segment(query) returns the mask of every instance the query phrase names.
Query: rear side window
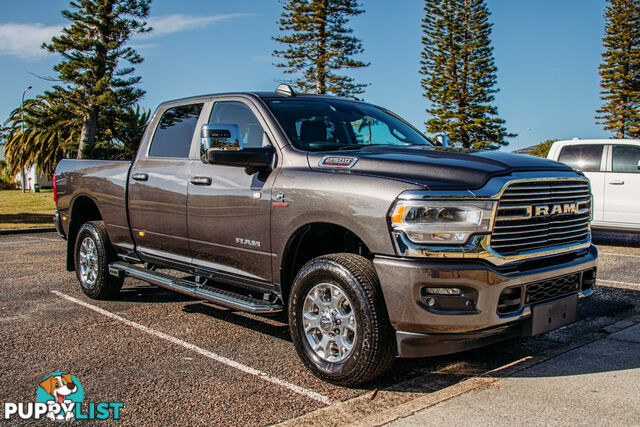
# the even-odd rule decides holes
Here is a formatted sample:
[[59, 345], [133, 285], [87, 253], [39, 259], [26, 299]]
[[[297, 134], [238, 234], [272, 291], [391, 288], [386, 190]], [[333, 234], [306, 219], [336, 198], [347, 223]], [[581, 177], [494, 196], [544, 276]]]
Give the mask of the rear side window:
[[152, 141], [149, 156], [154, 157], [169, 157], [188, 158], [192, 139], [203, 104], [199, 103], [174, 107], [167, 110], [162, 116], [155, 133]]
[[600, 171], [601, 162], [604, 145], [571, 145], [562, 147], [558, 161], [566, 164], [576, 169], [586, 172], [595, 172]]
[[612, 164], [612, 171], [615, 172], [640, 173], [640, 146], [624, 145], [613, 145]]

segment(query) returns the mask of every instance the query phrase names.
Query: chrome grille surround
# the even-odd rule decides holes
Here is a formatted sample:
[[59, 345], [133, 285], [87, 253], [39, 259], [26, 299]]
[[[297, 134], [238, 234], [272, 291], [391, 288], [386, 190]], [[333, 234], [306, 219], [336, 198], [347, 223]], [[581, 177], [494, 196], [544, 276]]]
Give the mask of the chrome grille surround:
[[490, 247], [497, 255], [510, 256], [553, 248], [560, 246], [585, 243], [590, 241], [590, 227], [591, 195], [588, 179], [547, 179], [540, 180], [512, 181], [502, 190], [494, 216], [493, 229], [489, 242]]

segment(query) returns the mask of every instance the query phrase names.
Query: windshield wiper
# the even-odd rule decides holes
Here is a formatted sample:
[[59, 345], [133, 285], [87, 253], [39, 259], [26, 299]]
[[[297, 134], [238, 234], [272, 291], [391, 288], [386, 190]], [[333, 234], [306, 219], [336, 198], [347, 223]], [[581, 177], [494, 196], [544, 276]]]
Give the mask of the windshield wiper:
[[355, 144], [349, 144], [347, 145], [343, 145], [337, 148], [341, 151], [344, 150], [348, 150], [359, 149], [363, 147], [365, 145]]

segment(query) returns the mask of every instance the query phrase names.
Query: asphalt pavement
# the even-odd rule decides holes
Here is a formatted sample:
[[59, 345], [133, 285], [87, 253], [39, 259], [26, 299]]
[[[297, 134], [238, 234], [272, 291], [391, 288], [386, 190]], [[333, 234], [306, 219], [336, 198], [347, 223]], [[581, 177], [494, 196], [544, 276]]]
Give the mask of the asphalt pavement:
[[[579, 321], [565, 328], [538, 337], [514, 339], [488, 347], [454, 355], [423, 359], [397, 360], [390, 371], [374, 383], [350, 390], [319, 381], [303, 367], [296, 354], [283, 319], [254, 316], [225, 309], [128, 278], [118, 301], [94, 301], [83, 296], [74, 273], [65, 272], [65, 243], [54, 232], [24, 235], [1, 235], [0, 240], [0, 361], [0, 402], [34, 402], [38, 384], [49, 372], [68, 371], [78, 378], [84, 388], [85, 400], [124, 402], [119, 424], [136, 425], [191, 423], [213, 425], [263, 425], [276, 423], [338, 425], [369, 420], [369, 424], [378, 424], [414, 414], [445, 401], [452, 402], [477, 393], [487, 379], [496, 380], [490, 372], [507, 372], [514, 369], [540, 369], [558, 358], [606, 339], [629, 327], [640, 314], [640, 237], [609, 234], [595, 235], [600, 250], [599, 287], [595, 295], [580, 302]], [[530, 378], [551, 380], [563, 377], [560, 373]], [[637, 361], [631, 360], [627, 369], [637, 368]], [[597, 386], [606, 395], [606, 381]], [[423, 406], [426, 398], [432, 405]], [[623, 372], [616, 369], [604, 372]]]

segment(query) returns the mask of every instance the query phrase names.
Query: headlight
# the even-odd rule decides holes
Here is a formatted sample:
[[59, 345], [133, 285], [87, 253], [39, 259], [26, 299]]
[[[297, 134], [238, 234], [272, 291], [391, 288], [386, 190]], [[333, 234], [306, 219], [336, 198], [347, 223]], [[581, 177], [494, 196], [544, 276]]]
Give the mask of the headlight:
[[391, 224], [393, 229], [404, 232], [411, 241], [418, 244], [429, 243], [447, 243], [464, 244], [473, 233], [489, 232], [491, 225], [491, 216], [495, 202], [485, 201], [409, 201], [399, 200], [391, 212]]

